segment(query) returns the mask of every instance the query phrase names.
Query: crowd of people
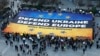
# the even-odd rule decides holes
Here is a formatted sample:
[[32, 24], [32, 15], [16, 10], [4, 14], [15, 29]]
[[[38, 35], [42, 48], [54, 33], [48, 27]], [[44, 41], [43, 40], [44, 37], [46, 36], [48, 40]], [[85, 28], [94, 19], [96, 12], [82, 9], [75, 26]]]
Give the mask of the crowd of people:
[[[19, 53], [19, 51], [23, 53], [21, 54], [28, 55], [32, 55], [34, 54], [32, 54], [34, 50], [38, 50], [34, 55], [37, 56], [43, 56], [41, 55], [46, 56], [48, 56], [48, 53], [45, 51], [49, 48], [48, 47], [53, 49], [54, 52], [56, 52], [60, 50], [62, 51], [66, 51], [66, 49], [73, 49], [71, 50], [76, 51], [80, 49], [84, 52], [82, 53], [85, 54], [85, 52], [87, 49], [91, 49], [94, 43], [94, 41], [93, 40], [85, 39], [74, 39], [70, 37], [64, 37], [56, 36], [48, 35], [44, 36], [37, 34], [32, 35], [30, 34], [26, 34], [24, 33], [20, 35], [19, 33], [4, 33], [4, 38], [5, 36], [6, 42], [5, 40], [6, 45], [11, 45], [9, 46], [14, 47], [16, 52], [18, 52], [18, 56], [22, 55]], [[98, 40], [96, 42], [96, 48], [99, 49], [100, 47], [100, 38], [98, 38]], [[16, 42], [20, 43], [22, 40], [22, 43], [17, 45], [13, 43]]]

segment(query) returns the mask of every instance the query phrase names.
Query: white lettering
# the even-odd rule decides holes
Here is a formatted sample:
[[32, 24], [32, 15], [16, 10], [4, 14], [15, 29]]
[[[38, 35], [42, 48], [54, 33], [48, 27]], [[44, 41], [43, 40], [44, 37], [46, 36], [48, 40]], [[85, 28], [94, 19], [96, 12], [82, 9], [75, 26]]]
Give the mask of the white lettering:
[[28, 21], [24, 21], [23, 24], [28, 24]]
[[86, 25], [81, 25], [81, 28], [86, 28]]
[[23, 23], [23, 21], [22, 20], [18, 20], [17, 23]]
[[88, 24], [88, 21], [84, 21], [84, 24]]
[[24, 18], [24, 20], [29, 20], [29, 18]]

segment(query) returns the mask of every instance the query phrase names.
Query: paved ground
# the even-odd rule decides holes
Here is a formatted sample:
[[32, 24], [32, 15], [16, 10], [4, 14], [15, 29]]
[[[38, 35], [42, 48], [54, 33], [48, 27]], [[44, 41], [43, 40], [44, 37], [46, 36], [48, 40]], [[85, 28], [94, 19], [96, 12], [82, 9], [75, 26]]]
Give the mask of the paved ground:
[[[63, 52], [59, 50], [58, 52], [54, 52], [53, 49], [54, 48], [47, 48], [47, 52], [49, 56], [83, 56], [82, 54], [82, 50], [79, 50], [75, 52], [71, 49], [65, 49], [67, 50]], [[0, 35], [0, 54], [2, 54], [2, 56], [17, 56], [17, 53], [14, 49], [14, 47], [10, 47], [10, 46], [5, 44], [5, 40], [1, 34]], [[94, 45], [92, 48], [93, 49], [89, 49], [87, 50], [85, 55], [84, 56], [100, 56], [100, 49], [96, 49], [95, 44]], [[66, 0], [64, 0], [63, 4], [64, 2], [64, 6], [61, 7], [66, 8], [67, 6], [70, 7], [75, 8], [75, 4], [74, 6], [71, 2], [67, 2]], [[100, 27], [100, 17], [96, 17], [95, 19], [96, 25], [98, 22]], [[15, 8], [14, 6], [13, 11], [17, 10], [17, 6], [16, 5], [21, 2], [15, 2]], [[32, 52], [33, 54], [38, 50], [36, 50]], [[95, 26], [96, 33], [98, 30]], [[99, 35], [96, 37], [100, 37], [100, 32]], [[15, 43], [17, 42], [14, 43], [18, 45], [20, 43]], [[22, 55], [20, 56], [24, 56], [26, 55]], [[31, 55], [27, 55], [25, 56], [29, 56]], [[11, 1], [13, 0], [9, 0]], [[21, 43], [23, 42], [19, 42]], [[66, 6], [66, 4], [67, 4], [67, 5]], [[29, 42], [29, 44], [30, 44], [30, 43]]]

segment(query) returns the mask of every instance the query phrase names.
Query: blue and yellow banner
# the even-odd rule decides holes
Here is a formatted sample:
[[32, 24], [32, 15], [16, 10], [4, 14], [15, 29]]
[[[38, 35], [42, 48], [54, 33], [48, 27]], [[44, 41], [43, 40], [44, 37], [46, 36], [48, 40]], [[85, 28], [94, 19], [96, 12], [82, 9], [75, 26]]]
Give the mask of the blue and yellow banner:
[[21, 34], [24, 33], [34, 34], [38, 34], [40, 31], [42, 34], [43, 35], [47, 35], [52, 33], [56, 36], [71, 37], [75, 38], [80, 37], [91, 39], [92, 39], [93, 35], [93, 28], [92, 24], [93, 26], [92, 20], [93, 18], [91, 14], [83, 14], [64, 12], [60, 13], [60, 14], [56, 12], [48, 13], [49, 12], [35, 11], [21, 11], [15, 18], [4, 30], [4, 32], [12, 32], [16, 33], [17, 32]]

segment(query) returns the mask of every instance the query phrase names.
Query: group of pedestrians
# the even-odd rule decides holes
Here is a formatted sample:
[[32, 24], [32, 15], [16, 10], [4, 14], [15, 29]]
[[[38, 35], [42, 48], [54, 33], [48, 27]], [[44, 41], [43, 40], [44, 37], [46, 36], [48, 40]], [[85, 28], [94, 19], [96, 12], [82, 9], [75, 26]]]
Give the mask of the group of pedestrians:
[[[5, 41], [6, 45], [9, 45], [15, 49], [15, 50], [18, 54], [18, 56], [23, 55], [32, 55], [34, 54], [31, 53], [35, 50], [39, 50], [33, 55], [35, 55], [37, 56], [38, 55], [39, 56], [41, 54], [42, 56], [42, 54], [46, 56], [48, 55], [46, 51], [45, 53], [46, 47], [47, 46], [43, 45], [43, 44], [38, 37], [37, 39], [35, 35], [33, 35], [25, 34], [21, 35], [18, 33], [4, 33], [4, 36], [6, 40]], [[14, 44], [17, 42], [19, 44]], [[40, 42], [41, 42], [41, 43], [40, 44]], [[44, 41], [44, 43], [45, 43], [45, 42]], [[39, 47], [39, 45], [40, 45], [40, 46]], [[20, 53], [19, 54], [19, 52], [20, 52]]]
[[[53, 49], [55, 53], [56, 52], [60, 50], [65, 51], [67, 50], [65, 49], [73, 49], [71, 50], [76, 51], [80, 49], [84, 52], [82, 53], [85, 54], [85, 52], [87, 49], [91, 49], [94, 43], [94, 41], [87, 39], [74, 39], [70, 37], [64, 37], [54, 36], [48, 35], [44, 36], [37, 34], [38, 35], [34, 34], [34, 35], [29, 34], [25, 34], [25, 33], [21, 35], [18, 33], [5, 33], [4, 35], [6, 39], [5, 43], [7, 44], [5, 45], [11, 45], [9, 46], [14, 47], [16, 52], [18, 52], [18, 56], [19, 55], [21, 55], [19, 52], [20, 52], [25, 55], [33, 55], [33, 54], [34, 50], [39, 50], [34, 54], [35, 56], [39, 56], [43, 55], [48, 56], [47, 52], [46, 51], [48, 47]], [[98, 44], [100, 40], [100, 37], [97, 43]], [[15, 42], [20, 43], [18, 44], [14, 44]], [[97, 48], [99, 48], [98, 46]]]

